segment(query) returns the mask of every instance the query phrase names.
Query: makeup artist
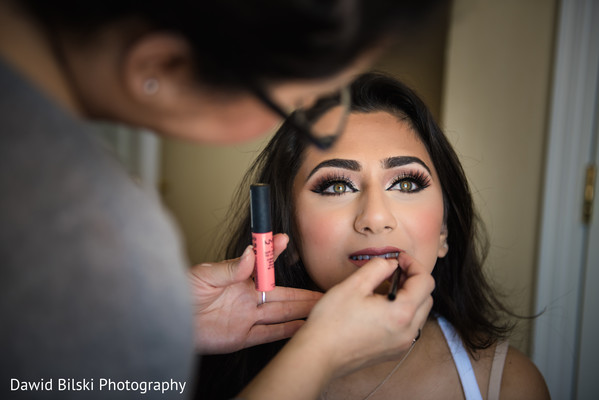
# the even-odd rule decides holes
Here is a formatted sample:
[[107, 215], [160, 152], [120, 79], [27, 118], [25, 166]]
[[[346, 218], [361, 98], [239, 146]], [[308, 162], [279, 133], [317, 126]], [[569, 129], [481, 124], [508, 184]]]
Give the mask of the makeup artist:
[[[214, 143], [231, 143], [256, 137], [280, 122], [289, 109], [309, 106], [319, 97], [343, 90], [355, 74], [367, 68], [391, 34], [405, 35], [434, 1], [256, 1], [225, 0], [210, 2], [174, 0], [30, 1], [0, 0], [0, 299], [1, 347], [0, 386], [3, 398], [79, 398], [83, 394], [76, 390], [58, 391], [56, 380], [65, 378], [78, 383], [96, 379], [96, 387], [85, 392], [85, 398], [139, 398], [139, 392], [118, 389], [108, 394], [97, 389], [100, 377], [117, 382], [189, 381], [193, 374], [195, 350], [205, 353], [227, 352], [293, 335], [299, 328], [301, 333], [244, 393], [246, 399], [292, 399], [289, 390], [295, 384], [304, 399], [318, 394], [329, 379], [400, 353], [409, 347], [431, 308], [432, 278], [427, 274], [411, 274], [405, 285], [405, 306], [390, 318], [388, 301], [371, 296], [375, 287], [392, 273], [397, 263], [375, 259], [323, 296], [315, 292], [278, 288], [268, 293], [268, 304], [259, 306], [260, 300], [250, 281], [254, 255], [248, 251], [235, 260], [193, 267], [189, 275], [178, 232], [158, 201], [141, 190], [99, 142], [93, 121], [104, 120], [145, 128], [181, 139]], [[335, 331], [345, 331], [366, 315], [378, 317], [383, 326], [367, 326], [334, 342], [321, 342]], [[288, 239], [285, 235], [275, 236], [275, 254], [282, 253]], [[326, 139], [306, 128], [302, 135], [326, 146]], [[301, 322], [318, 299], [309, 328], [304, 330]], [[54, 390], [26, 390], [37, 383], [54, 382]], [[151, 391], [144, 398], [164, 398], [165, 393]], [[13, 390], [14, 379], [25, 384]]]

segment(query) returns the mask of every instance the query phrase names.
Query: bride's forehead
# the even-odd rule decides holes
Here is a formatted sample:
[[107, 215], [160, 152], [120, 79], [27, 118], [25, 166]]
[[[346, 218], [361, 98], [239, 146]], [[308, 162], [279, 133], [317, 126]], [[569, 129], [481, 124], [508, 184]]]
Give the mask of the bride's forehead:
[[428, 156], [426, 149], [422, 143], [418, 134], [412, 128], [408, 121], [403, 121], [392, 115], [384, 112], [365, 114], [359, 113], [351, 114], [345, 130], [332, 148], [326, 151], [319, 150], [310, 146], [306, 150], [305, 163], [318, 163], [323, 160], [337, 158], [358, 160], [362, 158], [383, 160], [387, 158], [413, 154], [423, 158]]

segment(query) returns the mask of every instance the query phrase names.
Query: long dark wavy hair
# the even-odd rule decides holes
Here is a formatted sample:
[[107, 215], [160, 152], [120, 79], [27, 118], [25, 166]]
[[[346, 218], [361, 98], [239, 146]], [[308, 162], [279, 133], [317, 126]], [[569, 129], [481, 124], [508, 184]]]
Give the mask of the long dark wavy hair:
[[[466, 177], [455, 151], [423, 102], [412, 90], [390, 76], [373, 72], [360, 75], [351, 86], [352, 102], [351, 113], [388, 112], [409, 122], [426, 148], [435, 167], [442, 187], [449, 251], [444, 258], [438, 258], [432, 274], [437, 284], [432, 294], [434, 301], [431, 316], [438, 315], [445, 317], [455, 328], [471, 353], [487, 348], [508, 335], [512, 328], [503, 316], [509, 313], [486, 278], [482, 267], [488, 251], [488, 242], [486, 232], [476, 211]], [[273, 232], [286, 232], [290, 239], [287, 249], [276, 261], [276, 285], [312, 289], [316, 287], [309, 277], [298, 254], [297, 241], [298, 236], [294, 222], [293, 181], [303, 161], [304, 150], [307, 145], [289, 124], [284, 124], [254, 162], [239, 188], [226, 227], [231, 231], [223, 258], [237, 258], [251, 241], [249, 206], [249, 184], [256, 182], [271, 184]], [[230, 355], [203, 357], [197, 398], [212, 399], [233, 397], [272, 358], [285, 341], [243, 350]], [[318, 103], [312, 110], [316, 116], [322, 105]]]

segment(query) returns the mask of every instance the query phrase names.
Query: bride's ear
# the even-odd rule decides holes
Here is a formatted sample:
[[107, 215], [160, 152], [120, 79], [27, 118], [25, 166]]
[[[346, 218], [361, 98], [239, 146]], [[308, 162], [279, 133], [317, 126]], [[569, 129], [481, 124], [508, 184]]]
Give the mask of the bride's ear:
[[448, 232], [446, 224], [444, 223], [442, 227], [439, 239], [438, 258], [442, 258], [446, 256], [449, 250], [448, 241], [447, 243], [448, 236]]

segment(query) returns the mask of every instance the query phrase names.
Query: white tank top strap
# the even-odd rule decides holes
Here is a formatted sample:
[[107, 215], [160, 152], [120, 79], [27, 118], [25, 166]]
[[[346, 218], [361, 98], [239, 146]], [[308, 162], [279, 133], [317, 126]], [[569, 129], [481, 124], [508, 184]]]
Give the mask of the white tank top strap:
[[487, 400], [498, 400], [500, 392], [502, 376], [506, 357], [508, 350], [510, 344], [506, 341], [501, 341], [496, 344], [495, 352], [490, 374], [489, 381], [489, 385], [488, 389]]
[[474, 372], [472, 365], [467, 352], [459, 336], [452, 325], [440, 315], [437, 320], [447, 342], [456, 366], [466, 400], [482, 400], [482, 396]]

